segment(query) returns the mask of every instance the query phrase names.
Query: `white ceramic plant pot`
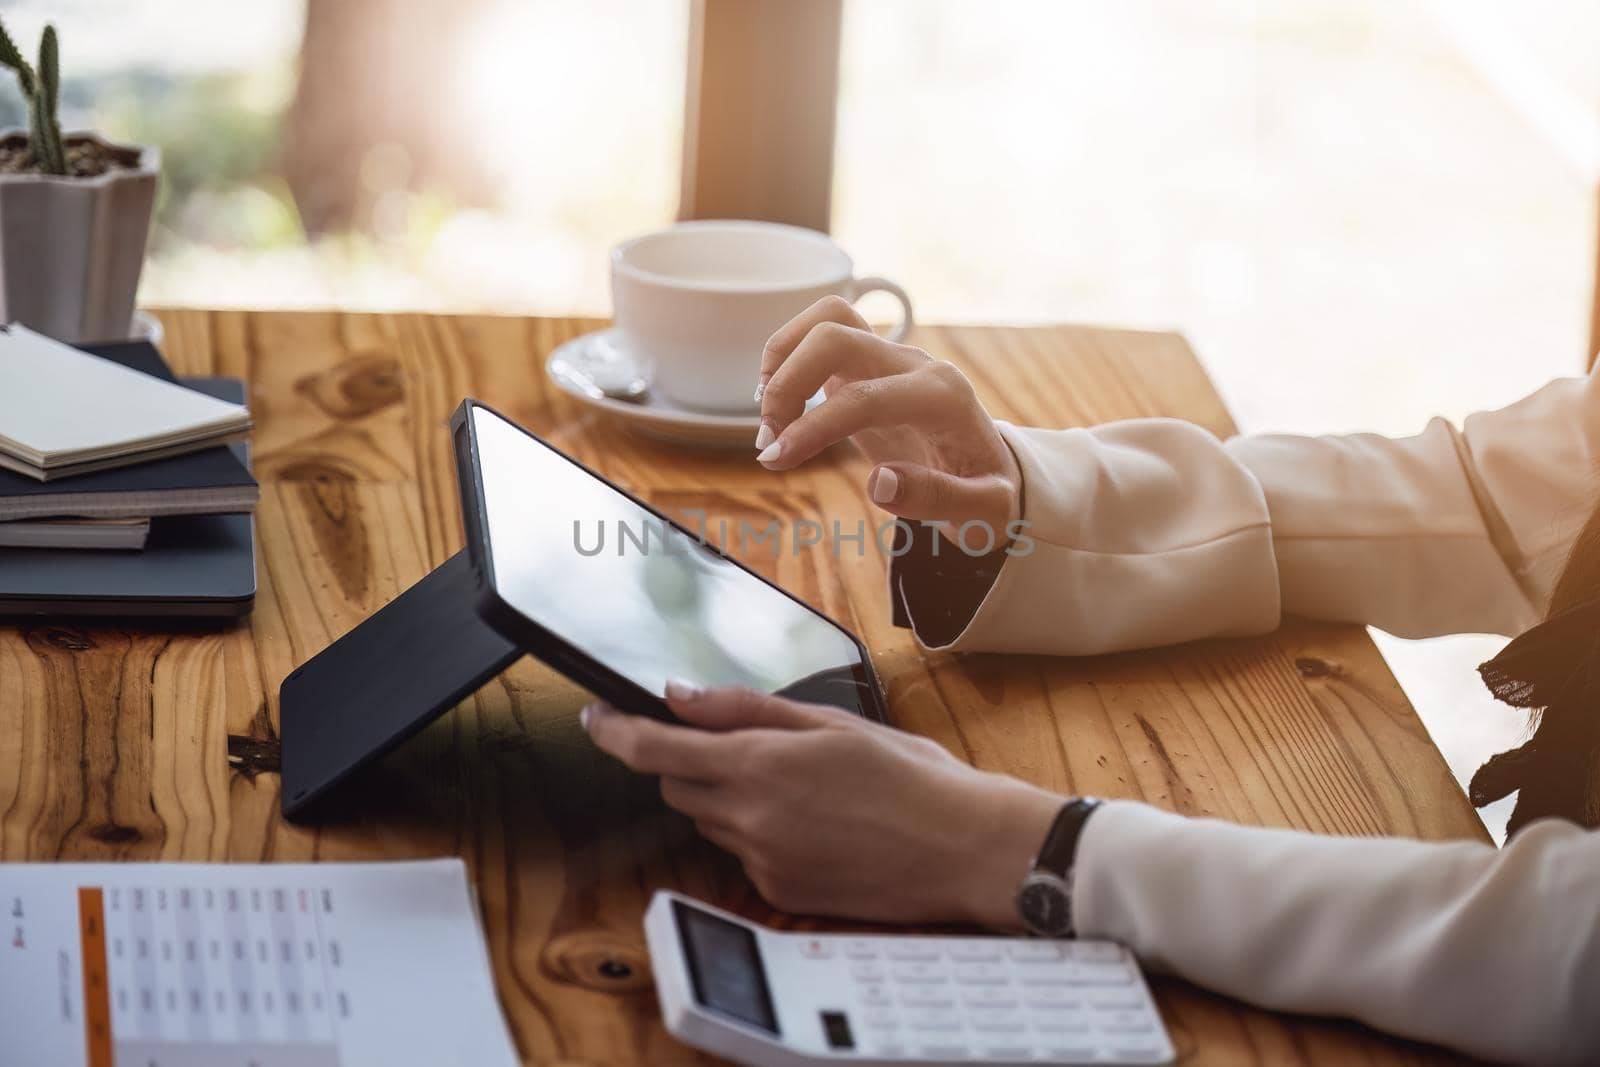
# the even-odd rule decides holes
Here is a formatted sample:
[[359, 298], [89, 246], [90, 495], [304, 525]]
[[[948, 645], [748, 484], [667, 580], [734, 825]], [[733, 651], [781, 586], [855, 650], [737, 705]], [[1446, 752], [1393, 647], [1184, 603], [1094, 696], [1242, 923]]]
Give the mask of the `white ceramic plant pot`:
[[[81, 178], [26, 174], [0, 174], [0, 322], [19, 321], [33, 329], [69, 343], [123, 340], [129, 337], [138, 282], [145, 256], [159, 168], [159, 152], [156, 148], [118, 145], [91, 133], [73, 132], [65, 138], [88, 138], [111, 150], [138, 154], [137, 167], [113, 169], [98, 177]], [[0, 130], [0, 141], [26, 136], [26, 130]]]

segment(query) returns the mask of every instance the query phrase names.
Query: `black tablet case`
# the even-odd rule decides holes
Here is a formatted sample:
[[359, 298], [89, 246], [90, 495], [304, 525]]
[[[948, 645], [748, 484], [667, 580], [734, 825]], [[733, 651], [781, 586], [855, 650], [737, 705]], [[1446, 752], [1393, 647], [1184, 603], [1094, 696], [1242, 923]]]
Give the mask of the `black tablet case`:
[[[256, 590], [254, 518], [247, 514], [156, 517], [144, 551], [37, 549], [0, 549], [0, 616], [51, 618], [105, 617], [179, 619], [221, 619], [241, 616], [252, 608]], [[186, 378], [180, 384], [233, 403], [245, 403], [245, 391], [238, 379]], [[240, 468], [249, 471], [247, 445], [227, 445]]]
[[302, 819], [343, 782], [417, 732], [523, 656], [525, 650], [493, 629], [477, 612], [478, 577], [465, 548], [289, 675], [280, 688], [282, 808], [290, 820]]

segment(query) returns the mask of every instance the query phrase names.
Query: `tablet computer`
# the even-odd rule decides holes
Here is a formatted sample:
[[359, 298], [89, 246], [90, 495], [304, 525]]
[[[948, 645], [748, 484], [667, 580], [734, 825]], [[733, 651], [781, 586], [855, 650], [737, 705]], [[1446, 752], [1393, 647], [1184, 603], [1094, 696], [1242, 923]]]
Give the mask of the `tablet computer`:
[[665, 682], [673, 678], [704, 686], [742, 685], [808, 702], [833, 705], [877, 721], [885, 720], [881, 689], [862, 641], [846, 628], [486, 405], [467, 399], [452, 418], [467, 543], [478, 585], [478, 611], [497, 631], [601, 698], [626, 711], [671, 717], [663, 699]]
[[467, 547], [290, 674], [280, 688], [282, 807], [287, 818], [302, 817], [363, 766], [413, 735], [523, 655], [531, 654], [623, 711], [671, 718], [663, 693], [670, 677], [705, 686], [743, 685], [804, 701], [834, 705], [875, 721], [886, 721], [883, 695], [867, 651], [851, 632], [486, 405], [468, 399], [454, 414], [452, 427]]

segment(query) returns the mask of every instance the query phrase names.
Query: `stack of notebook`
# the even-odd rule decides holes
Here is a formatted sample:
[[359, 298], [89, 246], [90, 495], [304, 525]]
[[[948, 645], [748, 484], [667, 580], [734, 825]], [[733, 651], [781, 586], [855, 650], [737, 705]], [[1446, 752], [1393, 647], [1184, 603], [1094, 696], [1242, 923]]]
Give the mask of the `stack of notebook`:
[[[6, 609], [8, 595], [45, 594], [42, 575], [75, 558], [66, 584], [113, 587], [139, 583], [138, 574], [161, 569], [154, 563], [120, 565], [89, 561], [150, 551], [165, 558], [175, 543], [211, 540], [233, 526], [196, 517], [243, 516], [246, 535], [259, 492], [241, 442], [252, 425], [240, 382], [224, 379], [176, 379], [154, 347], [142, 341], [75, 349], [18, 325], [0, 326], [0, 612]], [[253, 592], [253, 544], [249, 553]]]

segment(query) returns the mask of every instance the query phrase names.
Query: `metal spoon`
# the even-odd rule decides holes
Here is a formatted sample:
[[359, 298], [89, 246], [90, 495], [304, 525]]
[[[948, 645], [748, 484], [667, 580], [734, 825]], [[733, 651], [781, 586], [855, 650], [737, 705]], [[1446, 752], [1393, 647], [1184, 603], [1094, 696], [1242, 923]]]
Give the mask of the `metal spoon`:
[[588, 344], [578, 345], [572, 357], [559, 356], [551, 360], [549, 367], [551, 374], [594, 400], [610, 399], [633, 403], [642, 402], [648, 394], [650, 382], [632, 358], [604, 337], [595, 337]]

